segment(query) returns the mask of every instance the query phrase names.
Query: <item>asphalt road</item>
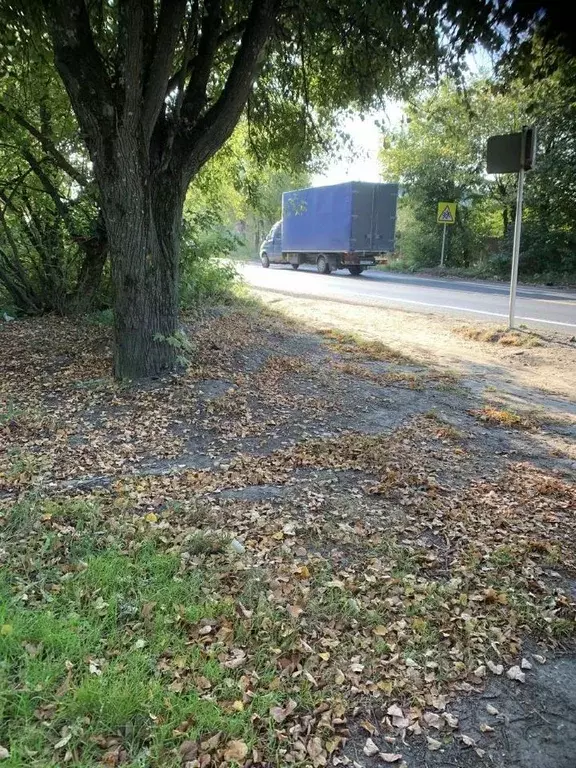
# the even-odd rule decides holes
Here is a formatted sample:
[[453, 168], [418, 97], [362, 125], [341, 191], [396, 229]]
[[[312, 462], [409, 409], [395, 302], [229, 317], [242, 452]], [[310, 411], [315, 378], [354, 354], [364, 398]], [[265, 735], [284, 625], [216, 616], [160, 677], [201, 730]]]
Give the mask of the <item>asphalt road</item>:
[[[318, 274], [313, 266], [301, 266], [297, 272], [289, 266], [273, 265], [267, 270], [257, 263], [248, 263], [239, 268], [247, 283], [254, 287], [307, 297], [324, 298], [362, 305], [395, 307], [430, 313], [451, 314], [468, 318], [507, 324], [508, 316], [509, 286], [505, 284], [451, 279], [419, 277], [411, 275], [368, 270], [358, 277], [353, 277], [344, 271], [325, 275]], [[576, 292], [536, 287], [521, 286], [517, 292], [516, 323], [573, 334], [576, 330]]]

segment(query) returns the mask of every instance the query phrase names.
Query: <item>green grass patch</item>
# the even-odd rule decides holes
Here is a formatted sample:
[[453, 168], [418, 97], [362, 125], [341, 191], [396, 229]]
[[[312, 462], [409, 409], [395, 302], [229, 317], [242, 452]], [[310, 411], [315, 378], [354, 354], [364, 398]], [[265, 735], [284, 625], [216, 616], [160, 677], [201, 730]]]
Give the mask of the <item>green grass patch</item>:
[[[184, 739], [207, 738], [220, 731], [223, 746], [230, 739], [240, 739], [249, 745], [255, 741], [258, 729], [267, 728], [269, 708], [283, 697], [263, 685], [238, 712], [231, 704], [243, 700], [242, 676], [246, 670], [225, 664], [232, 643], [251, 642], [250, 632], [238, 625], [233, 602], [213, 595], [215, 574], [205, 568], [183, 569], [181, 556], [158, 549], [151, 538], [126, 547], [122, 539], [100, 552], [93, 536], [102, 523], [92, 502], [30, 499], [14, 506], [5, 517], [4, 532], [12, 537], [26, 535], [43, 525], [49, 525], [40, 549], [28, 555], [37, 557], [39, 562], [26, 568], [24, 557], [17, 574], [4, 571], [0, 585], [0, 743], [10, 747], [10, 766], [58, 766], [65, 763], [82, 768], [104, 764], [107, 743], [115, 742], [126, 752], [126, 765], [180, 766], [178, 747]], [[72, 547], [68, 550], [69, 564], [63, 573], [50, 564], [52, 553], [60, 551], [53, 527], [65, 531], [68, 523], [92, 532], [81, 552]], [[272, 681], [275, 676], [269, 653], [263, 648], [249, 662], [262, 680]], [[208, 556], [222, 546], [222, 538], [195, 536], [190, 543], [195, 554]], [[210, 641], [202, 640], [201, 625], [210, 627]]]

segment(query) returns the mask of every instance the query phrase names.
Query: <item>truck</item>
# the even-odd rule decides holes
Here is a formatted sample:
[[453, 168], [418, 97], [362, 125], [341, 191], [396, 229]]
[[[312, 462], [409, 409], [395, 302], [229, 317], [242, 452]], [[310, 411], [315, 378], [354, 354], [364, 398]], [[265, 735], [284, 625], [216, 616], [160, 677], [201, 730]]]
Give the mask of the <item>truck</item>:
[[267, 269], [271, 264], [290, 264], [296, 271], [301, 264], [315, 264], [319, 273], [328, 274], [334, 270], [347, 269], [351, 275], [359, 275], [368, 267], [374, 265], [394, 249], [398, 185], [393, 183], [348, 182], [340, 184], [284, 192], [282, 198], [282, 219], [274, 224], [260, 248], [261, 265]]

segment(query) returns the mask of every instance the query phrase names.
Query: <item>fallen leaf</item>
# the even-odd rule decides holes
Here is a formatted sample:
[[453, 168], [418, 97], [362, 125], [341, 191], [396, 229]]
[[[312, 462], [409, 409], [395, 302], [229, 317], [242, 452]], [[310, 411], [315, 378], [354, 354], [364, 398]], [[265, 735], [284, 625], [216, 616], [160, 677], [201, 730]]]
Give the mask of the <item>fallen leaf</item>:
[[486, 711], [491, 715], [497, 715], [499, 714], [499, 710], [491, 704], [487, 704], [486, 707]]
[[488, 668], [490, 669], [492, 673], [499, 676], [502, 675], [504, 670], [503, 665], [499, 664], [496, 664], [489, 660], [488, 659], [487, 664]]
[[343, 672], [339, 669], [336, 670], [334, 681], [335, 680], [335, 685], [342, 685], [345, 681], [345, 676]]
[[361, 720], [359, 725], [362, 729], [366, 731], [372, 736], [378, 733], [378, 729], [371, 722], [366, 720]]
[[394, 705], [389, 706], [387, 710], [387, 714], [392, 717], [404, 717], [404, 715], [403, 710], [396, 704], [392, 704]]
[[371, 757], [379, 753], [379, 748], [371, 738], [368, 738], [363, 748], [363, 752], [367, 757]]
[[512, 680], [515, 680], [519, 682], [524, 683], [526, 678], [525, 673], [521, 671], [520, 666], [516, 665], [510, 668], [506, 673], [507, 677]]
[[534, 654], [533, 657], [539, 664], [545, 664], [546, 662], [546, 658], [543, 656]]
[[475, 669], [473, 673], [475, 677], [482, 678], [486, 676], [486, 666], [482, 664], [483, 665], [480, 665]]
[[452, 728], [457, 728], [458, 726], [458, 721], [459, 723], [458, 717], [455, 716], [449, 713], [445, 712], [442, 716], [448, 725]]
[[461, 734], [461, 739], [465, 746], [472, 747], [470, 746], [475, 746], [476, 743], [475, 740], [468, 736], [469, 735]]
[[526, 658], [522, 658], [521, 663], [521, 669], [530, 670], [532, 669], [532, 665]]
[[287, 610], [290, 616], [294, 619], [298, 619], [299, 617], [303, 612], [303, 608], [297, 605], [288, 605]]
[[224, 760], [228, 762], [240, 762], [244, 760], [248, 753], [248, 747], [245, 742], [238, 740], [233, 740], [228, 742], [224, 752]]
[[277, 723], [281, 723], [296, 710], [297, 706], [297, 702], [293, 700], [289, 700], [285, 707], [276, 706], [270, 709], [270, 713], [272, 717]]
[[9, 758], [10, 757], [10, 753], [8, 749], [2, 746], [0, 746], [0, 760], [5, 760]]
[[244, 704], [242, 700], [235, 700], [232, 705], [232, 710], [240, 712], [244, 711]]
[[201, 743], [201, 747], [202, 751], [206, 752], [210, 752], [216, 749], [220, 742], [222, 736], [222, 732], [217, 732], [216, 734], [205, 741]]
[[198, 751], [198, 747], [196, 742], [190, 740], [186, 740], [179, 746], [179, 754], [183, 762], [189, 762], [196, 759]]
[[442, 747], [442, 743], [439, 741], [429, 736], [427, 736], [427, 740], [428, 748], [429, 750], [434, 751], [438, 750]]
[[68, 733], [59, 740], [54, 746], [54, 750], [60, 749], [67, 745], [69, 741], [70, 741], [72, 737], [72, 733]]
[[242, 665], [246, 660], [246, 654], [244, 650], [236, 648], [232, 650], [232, 658], [224, 662], [223, 666], [229, 669], [235, 669]]
[[316, 767], [326, 765], [327, 761], [327, 754], [322, 745], [322, 740], [318, 737], [313, 737], [308, 742], [306, 749], [308, 754], [312, 760], [313, 764]]
[[490, 732], [494, 732], [494, 728], [490, 726], [486, 723], [481, 723], [479, 726], [480, 731], [484, 733]]
[[382, 625], [378, 625], [372, 629], [373, 634], [380, 637], [384, 636], [388, 634], [388, 629], [386, 626]]
[[440, 730], [443, 726], [444, 721], [442, 717], [435, 713], [431, 712], [425, 712], [423, 716], [424, 722], [430, 727]]
[[150, 523], [156, 523], [158, 519], [157, 515], [152, 512], [150, 512], [145, 515], [145, 520]]
[[398, 761], [402, 759], [402, 755], [397, 753], [379, 753], [379, 757], [386, 763], [393, 763]]
[[11, 624], [3, 624], [0, 628], [0, 635], [5, 636], [7, 636], [11, 634], [13, 630], [13, 628]]

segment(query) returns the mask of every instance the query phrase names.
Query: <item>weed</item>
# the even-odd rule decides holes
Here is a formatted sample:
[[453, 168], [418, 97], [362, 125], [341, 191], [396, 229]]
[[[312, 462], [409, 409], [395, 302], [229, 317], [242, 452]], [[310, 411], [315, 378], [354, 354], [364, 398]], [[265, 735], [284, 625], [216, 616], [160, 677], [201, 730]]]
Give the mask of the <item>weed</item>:
[[463, 326], [457, 330], [457, 333], [467, 339], [510, 347], [518, 347], [531, 348], [544, 346], [544, 343], [537, 335], [523, 331], [512, 330], [500, 328], [485, 328], [474, 326]]
[[506, 409], [499, 409], [492, 406], [485, 406], [479, 409], [470, 411], [471, 415], [473, 415], [481, 421], [491, 424], [509, 428], [526, 429], [534, 428], [535, 424], [533, 421], [514, 412]]
[[84, 321], [89, 325], [112, 327], [114, 323], [114, 319], [113, 310], [109, 308], [87, 314]]
[[355, 357], [376, 361], [395, 362], [409, 362], [409, 358], [400, 352], [377, 340], [366, 339], [356, 334], [344, 333], [332, 328], [319, 329], [320, 334], [329, 340], [330, 345], [335, 351], [351, 355]]

